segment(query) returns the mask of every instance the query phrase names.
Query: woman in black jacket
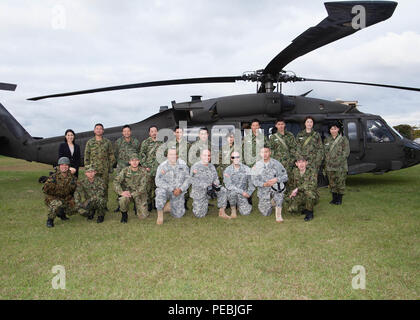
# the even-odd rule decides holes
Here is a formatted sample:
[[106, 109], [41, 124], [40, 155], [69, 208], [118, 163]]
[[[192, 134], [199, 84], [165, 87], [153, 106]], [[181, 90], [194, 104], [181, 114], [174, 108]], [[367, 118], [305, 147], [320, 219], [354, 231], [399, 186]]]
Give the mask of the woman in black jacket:
[[67, 129], [65, 132], [65, 142], [60, 144], [58, 154], [58, 158], [62, 157], [66, 157], [70, 159], [70, 171], [78, 177], [78, 173], [81, 161], [81, 156], [80, 149], [79, 145], [75, 143], [75, 132], [71, 129]]

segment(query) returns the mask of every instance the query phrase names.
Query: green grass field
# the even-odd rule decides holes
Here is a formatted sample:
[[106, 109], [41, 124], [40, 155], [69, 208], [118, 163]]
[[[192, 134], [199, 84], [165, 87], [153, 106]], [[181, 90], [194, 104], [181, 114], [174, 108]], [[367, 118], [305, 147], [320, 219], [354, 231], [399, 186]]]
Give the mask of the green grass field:
[[[130, 211], [128, 224], [120, 224], [120, 215], [112, 212], [116, 205], [114, 193], [110, 196], [109, 209], [103, 224], [97, 224], [96, 219], [89, 222], [81, 216], [71, 216], [69, 222], [56, 219], [54, 228], [46, 228], [47, 213], [38, 177], [47, 174], [51, 167], [0, 156], [0, 241], [1, 245], [0, 276], [0, 299], [420, 299], [420, 245], [419, 241], [420, 219], [420, 166], [378, 176], [369, 174], [349, 177], [347, 194], [341, 207], [329, 205], [330, 195], [326, 187], [320, 190], [321, 200], [315, 209], [315, 219], [305, 223], [302, 216], [285, 215], [284, 224], [276, 224], [274, 216], [263, 217], [256, 210], [249, 216], [227, 221], [217, 217], [216, 207], [212, 207], [208, 216], [202, 219], [195, 218], [189, 210], [182, 219], [175, 219], [166, 214], [164, 226], [156, 226], [156, 210], [146, 220], [140, 221]], [[55, 264], [64, 266], [66, 273], [66, 290], [52, 289], [52, 268]], [[352, 267], [362, 265], [366, 271], [366, 289], [352, 289]]]

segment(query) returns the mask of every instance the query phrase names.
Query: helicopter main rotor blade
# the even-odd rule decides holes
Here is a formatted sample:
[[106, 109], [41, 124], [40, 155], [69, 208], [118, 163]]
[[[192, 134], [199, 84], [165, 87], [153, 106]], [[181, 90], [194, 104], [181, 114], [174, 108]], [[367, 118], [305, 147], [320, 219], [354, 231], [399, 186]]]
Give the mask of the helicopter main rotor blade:
[[[268, 64], [264, 70], [264, 74], [277, 75], [289, 63], [299, 57], [318, 48], [354, 33], [361, 29], [385, 20], [391, 17], [397, 5], [397, 2], [385, 1], [348, 1], [344, 2], [326, 2], [324, 4], [328, 13], [328, 17], [315, 26], [308, 29], [293, 40], [291, 44], [282, 51]], [[359, 17], [356, 15], [359, 11]], [[357, 28], [359, 24], [361, 28]], [[352, 12], [354, 8], [355, 13]]]
[[15, 90], [17, 86], [16, 84], [4, 83], [0, 83], [0, 90], [15, 91]]
[[292, 81], [311, 81], [326, 82], [337, 83], [352, 84], [361, 85], [372, 86], [390, 88], [403, 90], [416, 91], [420, 91], [420, 88], [408, 87], [392, 85], [383, 84], [371, 83], [361, 82], [349, 81], [335, 80], [321, 79], [301, 78], [297, 78], [297, 79]]
[[148, 82], [131, 84], [99, 88], [86, 90], [63, 93], [35, 97], [27, 99], [28, 100], [35, 101], [43, 99], [59, 97], [78, 95], [86, 94], [109, 91], [121, 90], [147, 87], [166, 86], [172, 85], [191, 84], [214, 83], [224, 83], [233, 82], [241, 80], [244, 80], [243, 76], [225, 76], [221, 77], [215, 77], [193, 78], [181, 79], [167, 80]]

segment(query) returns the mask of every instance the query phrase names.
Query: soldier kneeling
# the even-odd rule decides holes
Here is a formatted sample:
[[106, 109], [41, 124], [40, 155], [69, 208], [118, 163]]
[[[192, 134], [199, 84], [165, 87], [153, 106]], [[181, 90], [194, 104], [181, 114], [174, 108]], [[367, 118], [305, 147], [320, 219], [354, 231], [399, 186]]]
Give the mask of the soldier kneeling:
[[97, 223], [102, 223], [104, 220], [106, 204], [105, 195], [105, 191], [104, 182], [102, 178], [96, 175], [96, 169], [91, 165], [87, 165], [85, 168], [85, 176], [87, 177], [78, 181], [76, 190], [74, 195], [76, 207], [80, 215], [87, 216], [88, 220], [92, 220], [96, 211], [97, 215]]
[[139, 157], [136, 153], [130, 154], [130, 166], [123, 169], [120, 172], [114, 179], [114, 189], [119, 196], [119, 204], [122, 217], [120, 223], [128, 223], [128, 213], [129, 205], [132, 200], [135, 204], [135, 208], [141, 212], [137, 215], [139, 219], [143, 219], [148, 216], [147, 205], [147, 191], [149, 175], [146, 169], [139, 166], [140, 161]]
[[70, 215], [75, 212], [75, 206], [73, 196], [76, 186], [77, 178], [69, 171], [70, 161], [67, 157], [61, 157], [58, 161], [59, 169], [48, 178], [43, 187], [43, 191], [46, 195], [45, 198], [45, 202], [48, 208], [49, 213], [48, 214], [47, 227], [54, 227], [54, 220], [56, 216], [60, 217], [63, 220], [68, 220], [66, 213]]

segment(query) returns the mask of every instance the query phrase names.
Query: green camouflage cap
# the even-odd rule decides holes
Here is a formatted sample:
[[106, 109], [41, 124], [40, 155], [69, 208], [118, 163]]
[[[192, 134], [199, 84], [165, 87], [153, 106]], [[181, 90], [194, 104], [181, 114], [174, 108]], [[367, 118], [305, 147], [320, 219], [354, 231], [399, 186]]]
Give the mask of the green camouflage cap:
[[92, 165], [86, 165], [85, 168], [85, 172], [92, 171], [96, 171], [95, 167]]
[[134, 152], [130, 154], [130, 160], [136, 159], [139, 160], [139, 157], [137, 153]]
[[69, 158], [65, 157], [60, 157], [58, 160], [58, 165], [60, 165], [65, 164], [70, 165], [70, 161]]

